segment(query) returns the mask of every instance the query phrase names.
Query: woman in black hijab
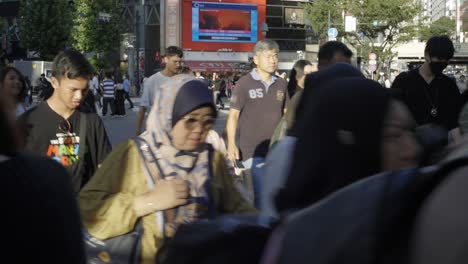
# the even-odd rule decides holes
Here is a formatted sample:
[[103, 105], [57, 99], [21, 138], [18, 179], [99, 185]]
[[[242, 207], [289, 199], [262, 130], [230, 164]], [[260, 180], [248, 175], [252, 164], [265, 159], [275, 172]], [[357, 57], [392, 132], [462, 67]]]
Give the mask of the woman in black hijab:
[[296, 132], [298, 137], [293, 159], [293, 164], [284, 188], [280, 190], [274, 200], [279, 213], [287, 210], [303, 208], [321, 199], [331, 193], [362, 178], [367, 177], [382, 171], [404, 168], [416, 165], [416, 159], [419, 152], [419, 148], [413, 135], [414, 122], [405, 106], [400, 102], [391, 100], [389, 92], [373, 81], [360, 78], [343, 78], [329, 83], [319, 90], [315, 101], [309, 106], [304, 108], [303, 122]]

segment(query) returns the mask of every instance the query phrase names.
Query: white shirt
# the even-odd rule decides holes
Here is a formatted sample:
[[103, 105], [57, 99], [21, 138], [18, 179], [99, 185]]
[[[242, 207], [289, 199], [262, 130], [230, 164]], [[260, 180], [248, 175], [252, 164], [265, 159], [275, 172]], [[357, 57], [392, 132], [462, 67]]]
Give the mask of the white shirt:
[[90, 87], [90, 89], [94, 92], [92, 93], [96, 94], [99, 87], [99, 82], [97, 77], [95, 75], [89, 83]]
[[147, 79], [144, 83], [144, 88], [142, 96], [140, 102], [140, 106], [144, 107], [149, 108], [153, 105], [155, 94], [157, 89], [166, 82], [172, 78], [164, 75], [160, 72], [159, 72], [155, 74], [154, 74]]
[[26, 112], [27, 108], [26, 107], [23, 103], [19, 103], [17, 106], [16, 111], [16, 116], [18, 117], [25, 112]]

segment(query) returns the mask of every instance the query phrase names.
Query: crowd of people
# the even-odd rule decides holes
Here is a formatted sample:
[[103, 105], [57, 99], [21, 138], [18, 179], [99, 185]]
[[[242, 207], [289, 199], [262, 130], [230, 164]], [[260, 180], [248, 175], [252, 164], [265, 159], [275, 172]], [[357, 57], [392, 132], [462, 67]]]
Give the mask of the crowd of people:
[[[125, 115], [124, 100], [134, 107], [129, 95], [131, 86], [127, 76], [119, 77], [108, 71], [101, 80], [82, 53], [72, 50], [63, 51], [55, 57], [50, 82], [53, 91], [34, 107], [27, 105], [28, 85], [22, 74], [10, 66], [0, 71], [0, 125], [4, 135], [0, 139], [0, 170], [8, 183], [4, 191], [7, 233], [13, 241], [7, 249], [15, 250], [20, 243], [27, 254], [6, 256], [10, 263], [276, 263], [462, 263], [467, 261], [465, 251], [467, 235], [463, 227], [467, 216], [462, 207], [468, 197], [464, 191], [468, 161], [468, 140], [463, 137], [467, 113], [466, 100], [454, 81], [442, 73], [454, 55], [453, 43], [447, 36], [434, 36], [425, 44], [425, 61], [420, 67], [398, 75], [390, 86], [368, 79], [352, 63], [353, 52], [342, 42], [330, 41], [319, 48], [317, 71], [309, 60], [297, 60], [287, 79], [277, 75], [280, 48], [274, 40], [260, 40], [253, 49], [254, 69], [242, 75], [194, 73], [183, 67], [183, 50], [176, 46], [168, 47], [163, 57], [164, 69], [145, 80], [137, 118], [136, 135], [112, 149], [102, 119], [96, 112], [102, 107], [102, 115]], [[219, 135], [214, 129], [219, 110], [225, 108], [225, 96], [230, 102], [225, 132]], [[126, 240], [118, 247], [104, 246], [129, 234], [137, 238], [133, 244]], [[90, 248], [87, 238], [104, 249]]]

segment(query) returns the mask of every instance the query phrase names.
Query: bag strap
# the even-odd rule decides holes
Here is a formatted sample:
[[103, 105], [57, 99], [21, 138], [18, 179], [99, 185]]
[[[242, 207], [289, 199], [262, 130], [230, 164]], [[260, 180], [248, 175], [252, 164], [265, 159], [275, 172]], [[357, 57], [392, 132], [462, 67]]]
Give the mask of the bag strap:
[[[86, 146], [86, 139], [87, 123], [87, 116], [85, 113], [81, 112], [80, 113], [80, 129], [79, 131], [80, 145], [78, 153], [79, 159], [85, 158], [84, 157]], [[82, 162], [80, 166], [84, 166]]]
[[[162, 170], [154, 158], [154, 162], [149, 162], [152, 154], [148, 151], [143, 150], [144, 147], [143, 140], [139, 138], [134, 138], [133, 140], [137, 146], [138, 151], [143, 159], [143, 164], [145, 175], [147, 179], [147, 182], [149, 189], [153, 189], [155, 185], [154, 179], [151, 175], [160, 175], [162, 178]], [[156, 223], [159, 227], [163, 235], [163, 238], [166, 239], [164, 229], [165, 224], [163, 211], [159, 211], [155, 213]], [[156, 166], [158, 169], [157, 171]]]

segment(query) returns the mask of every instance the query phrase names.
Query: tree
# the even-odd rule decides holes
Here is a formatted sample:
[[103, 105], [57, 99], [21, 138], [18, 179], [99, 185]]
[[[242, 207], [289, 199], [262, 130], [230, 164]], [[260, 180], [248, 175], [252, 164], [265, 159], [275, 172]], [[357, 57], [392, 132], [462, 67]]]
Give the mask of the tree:
[[[78, 0], [75, 2], [77, 15], [74, 20], [74, 26], [72, 34], [73, 43], [73, 47], [83, 52], [96, 54], [92, 60], [91, 60], [97, 68], [109, 68], [119, 61], [114, 54], [119, 52], [122, 33], [125, 32], [125, 27], [121, 17], [122, 12], [122, 8], [117, 4], [115, 0], [96, 0], [92, 1], [86, 0]], [[102, 14], [109, 14], [108, 19], [103, 19]]]
[[[330, 13], [331, 25], [337, 28], [343, 38], [358, 51], [363, 54], [375, 53], [378, 57], [377, 66], [378, 70], [383, 66], [390, 64], [392, 59], [395, 55], [391, 50], [398, 44], [406, 42], [414, 38], [417, 33], [417, 24], [415, 20], [421, 13], [421, 5], [415, 4], [414, 0], [394, 0], [390, 1], [374, 0], [316, 0], [312, 3], [308, 3], [303, 5], [308, 14], [308, 17], [314, 31], [324, 38], [326, 35], [326, 31]], [[358, 27], [357, 32], [348, 33], [344, 33], [343, 16], [345, 14], [356, 16], [358, 23]], [[364, 61], [369, 56], [363, 56]]]
[[450, 37], [454, 35], [456, 30], [456, 22], [448, 17], [445, 16], [440, 18], [431, 24], [431, 25], [423, 27], [420, 30], [420, 37], [422, 41], [427, 41], [430, 37], [435, 36], [437, 36], [446, 35]]
[[[342, 13], [344, 1], [340, 0], [315, 0], [311, 3], [303, 4], [302, 6], [307, 14], [313, 30], [317, 34], [318, 34], [321, 40], [325, 40], [327, 37], [327, 33], [329, 26], [337, 28], [339, 32], [344, 32], [343, 25]], [[338, 7], [341, 6], [341, 8]]]
[[20, 0], [19, 22], [20, 26], [21, 46], [25, 48], [29, 51], [36, 51], [42, 59], [51, 60], [57, 53], [66, 48], [69, 42], [69, 38], [72, 22], [72, 13], [68, 1], [60, 0], [50, 0], [46, 1], [32, 0]]

